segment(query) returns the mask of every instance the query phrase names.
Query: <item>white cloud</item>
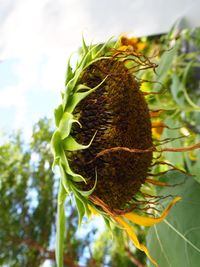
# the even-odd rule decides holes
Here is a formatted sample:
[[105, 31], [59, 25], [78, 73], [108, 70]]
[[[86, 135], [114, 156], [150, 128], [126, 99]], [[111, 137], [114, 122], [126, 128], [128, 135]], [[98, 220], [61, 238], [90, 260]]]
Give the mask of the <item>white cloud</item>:
[[21, 91], [20, 88], [18, 88], [14, 86], [9, 86], [2, 90], [0, 92], [0, 105], [2, 108], [6, 108], [18, 105], [20, 106], [24, 101], [22, 92], [19, 91]]
[[[39, 86], [44, 90], [60, 92], [63, 88], [64, 84], [66, 64], [69, 56], [80, 45], [82, 29], [79, 25], [87, 24], [85, 15], [81, 9], [81, 0], [70, 0], [66, 1], [62, 0], [55, 1], [39, 0], [18, 0], [17, 5], [11, 4], [4, 6], [4, 17], [2, 17], [2, 22], [0, 30], [1, 39], [0, 40], [0, 60], [13, 59], [18, 59], [14, 67], [14, 72], [17, 78], [18, 83], [14, 86], [1, 89], [0, 94], [0, 107], [15, 107], [15, 125], [22, 127], [27, 125], [28, 108], [27, 97], [29, 91], [35, 86], [36, 90], [40, 90]], [[31, 117], [43, 116], [36, 111]]]

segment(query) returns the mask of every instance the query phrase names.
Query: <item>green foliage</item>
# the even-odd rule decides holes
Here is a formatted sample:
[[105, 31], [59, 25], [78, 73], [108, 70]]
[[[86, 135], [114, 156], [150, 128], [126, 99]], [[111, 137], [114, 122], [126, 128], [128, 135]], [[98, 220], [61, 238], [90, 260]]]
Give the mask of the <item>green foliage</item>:
[[[178, 185], [173, 187], [168, 187], [157, 190], [160, 196], [165, 196], [169, 195], [174, 196], [178, 195], [182, 197], [182, 201], [175, 206], [163, 222], [150, 228], [147, 237], [147, 244], [151, 254], [161, 267], [199, 266], [200, 254], [200, 237], [198, 233], [200, 226], [200, 219], [198, 214], [200, 187], [196, 181], [200, 182], [199, 173], [199, 165], [200, 155], [199, 151], [186, 153], [180, 152], [172, 153], [166, 152], [162, 154], [162, 159], [171, 163], [181, 169], [185, 168], [190, 173], [196, 175], [195, 177], [189, 177], [180, 172], [169, 171], [164, 177], [159, 178], [159, 180]], [[165, 145], [165, 147], [178, 148], [191, 145], [199, 142], [200, 138], [198, 125], [199, 121], [200, 102], [199, 101], [199, 78], [196, 73], [200, 66], [197, 59], [200, 53], [195, 40], [199, 39], [199, 30], [192, 32], [186, 31], [181, 31], [178, 40], [173, 40], [175, 43], [175, 49], [171, 50], [176, 52], [170, 54], [169, 58], [167, 58], [170, 51], [165, 53], [160, 59], [160, 69], [165, 71], [158, 72], [158, 79], [161, 74], [163, 86], [165, 89], [165, 93], [157, 96], [153, 103], [155, 105], [168, 111], [162, 114], [161, 118], [169, 128], [165, 129], [162, 134], [161, 139], [183, 137]], [[164, 38], [164, 43], [160, 44], [162, 49], [170, 40]], [[189, 50], [185, 53], [181, 53], [185, 46]], [[158, 170], [163, 171], [162, 165]], [[163, 103], [162, 108], [158, 103]], [[153, 266], [149, 262], [147, 266]], [[173, 33], [168, 37], [172, 38]], [[168, 69], [169, 61], [171, 65]], [[190, 137], [186, 137], [189, 133]]]
[[20, 132], [10, 137], [9, 141], [0, 147], [0, 169], [1, 173], [0, 186], [0, 193], [1, 197], [0, 212], [1, 216], [0, 225], [0, 260], [0, 265], [7, 264], [9, 266], [39, 266], [43, 260], [42, 255], [45, 257], [44, 253], [50, 243], [52, 228], [52, 222], [55, 221], [55, 202], [52, 201], [54, 197], [54, 184], [53, 175], [50, 171], [52, 160], [49, 149], [49, 144], [51, 133], [49, 123], [45, 120], [41, 120], [34, 128], [31, 142], [28, 146], [23, 143]]
[[[178, 195], [182, 197], [182, 201], [176, 205], [165, 220], [161, 223], [152, 227], [147, 236], [147, 243], [151, 253], [161, 267], [178, 267], [176, 266], [186, 267], [190, 266], [195, 267], [199, 267], [200, 257], [200, 217], [199, 209], [200, 203], [200, 185], [191, 177], [186, 176], [178, 171], [173, 173], [169, 173], [163, 177], [162, 181], [172, 181], [173, 184], [179, 184], [172, 188], [166, 188], [160, 191], [160, 195]], [[149, 262], [149, 266], [153, 266]]]

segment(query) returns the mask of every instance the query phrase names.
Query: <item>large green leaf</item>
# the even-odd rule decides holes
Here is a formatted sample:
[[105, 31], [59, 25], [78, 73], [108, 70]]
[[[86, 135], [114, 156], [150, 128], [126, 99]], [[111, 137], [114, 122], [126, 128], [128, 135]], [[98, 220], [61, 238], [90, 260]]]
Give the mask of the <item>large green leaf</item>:
[[188, 153], [185, 157], [187, 165], [187, 169], [188, 168], [190, 173], [193, 175], [195, 175], [195, 180], [200, 183], [200, 163], [199, 165], [200, 159], [200, 150], [196, 150], [198, 151], [195, 151], [194, 156], [193, 156], [195, 160], [191, 160], [191, 155], [189, 154]]
[[[186, 140], [184, 139], [180, 139], [173, 140], [174, 139], [174, 138], [178, 138], [182, 135], [178, 129], [178, 128], [182, 126], [180, 122], [179, 121], [174, 119], [175, 118], [167, 117], [169, 118], [165, 119], [165, 124], [170, 128], [165, 128], [164, 133], [163, 131], [162, 139], [170, 138], [172, 141], [168, 143], [163, 145], [162, 148], [172, 147], [173, 148], [179, 148], [183, 146], [183, 140]], [[172, 163], [176, 166], [180, 167], [184, 166], [184, 154], [180, 152], [172, 153], [174, 152], [164, 152], [163, 154], [164, 158]]]
[[[167, 218], [161, 223], [152, 227], [149, 231], [147, 237], [147, 245], [150, 251], [150, 253], [155, 259], [160, 267], [196, 267], [200, 266], [200, 214], [199, 210], [200, 204], [200, 185], [191, 177], [189, 177], [179, 172], [175, 171], [176, 172], [170, 172], [162, 178], [165, 181], [169, 181], [174, 184], [180, 184], [176, 186], [165, 188], [158, 193], [162, 195], [178, 195], [182, 197], [182, 201], [177, 204], [170, 212]], [[148, 266], [153, 266], [150, 262]]]
[[163, 82], [165, 79], [167, 75], [167, 73], [171, 67], [173, 61], [176, 55], [178, 48], [178, 44], [175, 45], [175, 46], [168, 51], [165, 52], [161, 57], [158, 68], [156, 70], [157, 76], [157, 80], [160, 80], [158, 81]]

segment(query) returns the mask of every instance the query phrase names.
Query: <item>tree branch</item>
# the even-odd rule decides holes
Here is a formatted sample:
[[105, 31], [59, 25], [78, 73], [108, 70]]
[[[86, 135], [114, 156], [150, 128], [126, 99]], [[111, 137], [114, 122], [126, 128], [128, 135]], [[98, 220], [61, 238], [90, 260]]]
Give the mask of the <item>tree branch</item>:
[[[49, 250], [45, 248], [39, 244], [34, 241], [30, 239], [27, 239], [20, 242], [27, 244], [26, 245], [40, 252], [41, 254], [41, 259], [48, 259], [56, 261], [55, 260], [55, 251], [53, 250]], [[74, 260], [70, 258], [67, 254], [64, 254], [63, 257], [63, 262], [69, 267], [81, 267], [80, 265], [76, 264]]]
[[135, 256], [131, 251], [127, 245], [125, 248], [125, 250], [128, 255], [128, 256], [133, 263], [138, 267], [145, 267]]

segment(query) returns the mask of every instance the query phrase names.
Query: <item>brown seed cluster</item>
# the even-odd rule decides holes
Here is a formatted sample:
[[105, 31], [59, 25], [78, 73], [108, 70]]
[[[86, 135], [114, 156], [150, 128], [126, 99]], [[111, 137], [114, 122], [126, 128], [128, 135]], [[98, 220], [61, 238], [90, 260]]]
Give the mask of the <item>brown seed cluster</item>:
[[107, 76], [106, 81], [94, 92], [80, 102], [76, 108], [74, 113], [80, 121], [82, 128], [74, 124], [72, 131], [72, 135], [80, 144], [88, 144], [95, 133], [96, 135], [89, 149], [78, 151], [76, 153], [66, 152], [73, 170], [88, 179], [88, 183], [81, 185], [82, 189], [87, 190], [91, 189], [94, 184], [96, 173], [97, 171], [97, 184], [93, 194], [102, 200], [112, 208], [123, 209], [128, 202], [134, 197], [135, 193], [139, 190], [147, 175], [148, 170], [152, 160], [152, 152], [140, 153], [132, 153], [125, 151], [117, 151], [111, 152], [96, 158], [97, 154], [106, 149], [116, 147], [120, 147], [135, 148], [143, 150], [152, 147], [151, 124], [148, 108], [143, 95], [139, 89], [139, 84], [129, 72], [121, 61], [114, 59], [103, 59], [94, 63], [85, 70], [81, 78], [81, 82], [92, 88], [96, 86]]

